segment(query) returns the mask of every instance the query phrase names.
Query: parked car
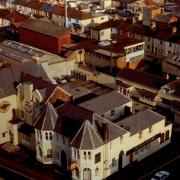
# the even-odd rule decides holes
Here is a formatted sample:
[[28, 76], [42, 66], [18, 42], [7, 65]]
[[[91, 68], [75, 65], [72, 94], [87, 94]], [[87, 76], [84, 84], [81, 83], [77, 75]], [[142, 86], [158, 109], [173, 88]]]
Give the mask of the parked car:
[[151, 179], [152, 180], [164, 180], [169, 177], [170, 173], [166, 171], [160, 171], [156, 173]]

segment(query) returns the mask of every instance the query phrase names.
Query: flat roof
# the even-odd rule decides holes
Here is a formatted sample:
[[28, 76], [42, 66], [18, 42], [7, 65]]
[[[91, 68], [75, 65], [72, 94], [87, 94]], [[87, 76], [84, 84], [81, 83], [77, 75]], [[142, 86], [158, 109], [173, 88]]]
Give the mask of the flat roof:
[[40, 20], [38, 20], [30, 19], [26, 21], [19, 26], [22, 28], [23, 28], [36, 32], [49, 36], [57, 38], [66, 34], [70, 34], [70, 29], [66, 28], [62, 26], [60, 26], [47, 22]]
[[112, 91], [97, 97], [87, 101], [80, 104], [78, 105], [80, 106], [94, 112], [99, 113], [97, 114], [101, 115], [116, 108], [125, 104], [131, 101], [132, 100], [126, 97], [114, 90], [115, 91]]

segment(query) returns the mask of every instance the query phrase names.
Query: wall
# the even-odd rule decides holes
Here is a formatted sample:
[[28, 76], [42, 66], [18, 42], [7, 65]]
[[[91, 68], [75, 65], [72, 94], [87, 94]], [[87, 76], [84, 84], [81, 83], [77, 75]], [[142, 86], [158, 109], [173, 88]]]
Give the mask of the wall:
[[62, 42], [66, 40], [62, 39], [64, 40], [59, 40], [59, 42], [57, 38], [50, 37], [39, 33], [28, 30], [20, 27], [19, 33], [20, 37], [20, 42], [23, 43], [33, 46], [34, 46], [41, 49], [54, 53], [59, 53], [61, 50], [61, 45], [58, 44]]
[[116, 78], [107, 74], [102, 73], [98, 72], [97, 74], [94, 72], [83, 69], [78, 67], [78, 64], [75, 64], [75, 70], [76, 70], [87, 76], [87, 80], [91, 80], [98, 83], [114, 89], [116, 88]]
[[[0, 122], [1, 120], [0, 129], [0, 144], [4, 143], [8, 141], [9, 141], [9, 131], [7, 127], [7, 122], [11, 120], [12, 120], [13, 115], [12, 113], [12, 109], [16, 109], [17, 108], [16, 99], [16, 95], [11, 95], [7, 97], [5, 97], [0, 99], [0, 106], [2, 106], [3, 105], [2, 103], [6, 101], [7, 101], [7, 103], [6, 107], [4, 106], [3, 106], [3, 109], [2, 108], [0, 108], [1, 109], [0, 116]], [[5, 135], [3, 138], [3, 132], [4, 134], [5, 132], [4, 136]], [[2, 110], [5, 109], [4, 110], [4, 111]]]

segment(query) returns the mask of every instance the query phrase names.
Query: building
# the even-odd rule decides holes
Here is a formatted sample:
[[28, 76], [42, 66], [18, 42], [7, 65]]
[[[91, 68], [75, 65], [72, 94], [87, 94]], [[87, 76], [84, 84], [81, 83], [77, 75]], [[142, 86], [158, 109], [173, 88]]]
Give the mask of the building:
[[117, 80], [117, 84], [119, 91], [126, 95], [132, 96], [139, 99], [141, 101], [150, 105], [155, 106], [160, 101], [160, 97], [159, 92], [160, 91], [162, 86], [166, 85], [168, 82], [167, 80], [150, 74], [135, 70], [127, 69], [127, 68], [118, 72], [118, 74], [116, 78]]
[[161, 90], [159, 94], [160, 94], [161, 98], [161, 99], [159, 104], [164, 107], [169, 109], [173, 112], [178, 112], [176, 113], [180, 112], [180, 95], [179, 97], [180, 93], [180, 80], [176, 80], [174, 81], [173, 81], [161, 87]]
[[130, 99], [116, 91], [112, 91], [110, 92], [92, 99], [84, 102], [78, 105], [80, 106], [94, 112], [103, 117], [109, 120], [109, 121], [113, 121], [126, 115], [129, 115], [132, 110], [132, 102]]
[[[171, 135], [171, 124], [166, 123], [164, 117], [150, 110], [146, 110], [138, 113], [115, 124], [102, 117], [82, 108], [67, 103], [55, 110], [51, 104], [47, 104], [35, 123], [36, 140], [37, 146], [36, 151], [37, 159], [44, 164], [51, 164], [53, 163], [61, 166], [68, 170], [72, 171], [72, 179], [102, 179], [107, 177], [122, 168], [136, 161], [139, 161], [168, 144], [169, 144]], [[50, 124], [47, 118], [51, 114], [51, 122]], [[68, 126], [70, 122], [72, 126]]]
[[61, 47], [62, 49], [63, 44], [69, 44], [71, 43], [70, 30], [66, 28], [61, 26], [61, 27], [47, 22], [39, 20], [29, 19], [22, 24], [20, 25], [19, 34], [20, 42], [23, 43], [48, 51], [53, 53], [58, 54], [61, 52]]
[[171, 79], [180, 77], [180, 73], [179, 68], [180, 70], [180, 64], [179, 60], [180, 60], [178, 56], [173, 56], [171, 57], [167, 57], [167, 58], [163, 60], [162, 65], [162, 70], [164, 74], [164, 77], [168, 78], [166, 79]]
[[[137, 41], [133, 39], [128, 38], [124, 38], [117, 36], [113, 37], [112, 36], [112, 40], [98, 41], [94, 39], [88, 39], [77, 43], [70, 47], [66, 47], [67, 50], [73, 51], [77, 50], [84, 49], [85, 53], [84, 54], [84, 59], [81, 59], [81, 63], [83, 63], [87, 66], [89, 66], [95, 69], [97, 68], [98, 70], [111, 69], [115, 68], [122, 69], [126, 67], [133, 69], [137, 68], [140, 62], [144, 57], [144, 42], [142, 41]], [[91, 33], [92, 34], [94, 38], [106, 39], [107, 38], [111, 36], [107, 35], [108, 33], [112, 33], [108, 30], [110, 29], [105, 29], [105, 30], [96, 30]], [[99, 31], [102, 33], [100, 35]]]

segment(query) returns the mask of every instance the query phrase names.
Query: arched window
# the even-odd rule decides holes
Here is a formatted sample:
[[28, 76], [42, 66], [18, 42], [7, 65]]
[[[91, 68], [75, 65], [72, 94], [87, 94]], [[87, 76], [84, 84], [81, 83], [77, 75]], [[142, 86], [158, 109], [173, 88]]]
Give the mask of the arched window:
[[160, 139], [160, 143], [163, 143], [164, 141], [164, 133], [162, 133]]
[[80, 154], [78, 150], [77, 153], [78, 159], [80, 159]]
[[170, 130], [166, 131], [165, 136], [165, 141], [169, 139], [169, 131]]
[[46, 131], [45, 136], [46, 140], [48, 140], [48, 133]]
[[52, 132], [49, 132], [49, 139], [52, 140]]
[[88, 151], [88, 158], [90, 161], [91, 157], [91, 153], [92, 152]]
[[84, 157], [85, 161], [87, 157], [86, 155], [86, 152], [84, 150]]
[[83, 171], [83, 180], [91, 180], [91, 170], [89, 168], [85, 168]]

